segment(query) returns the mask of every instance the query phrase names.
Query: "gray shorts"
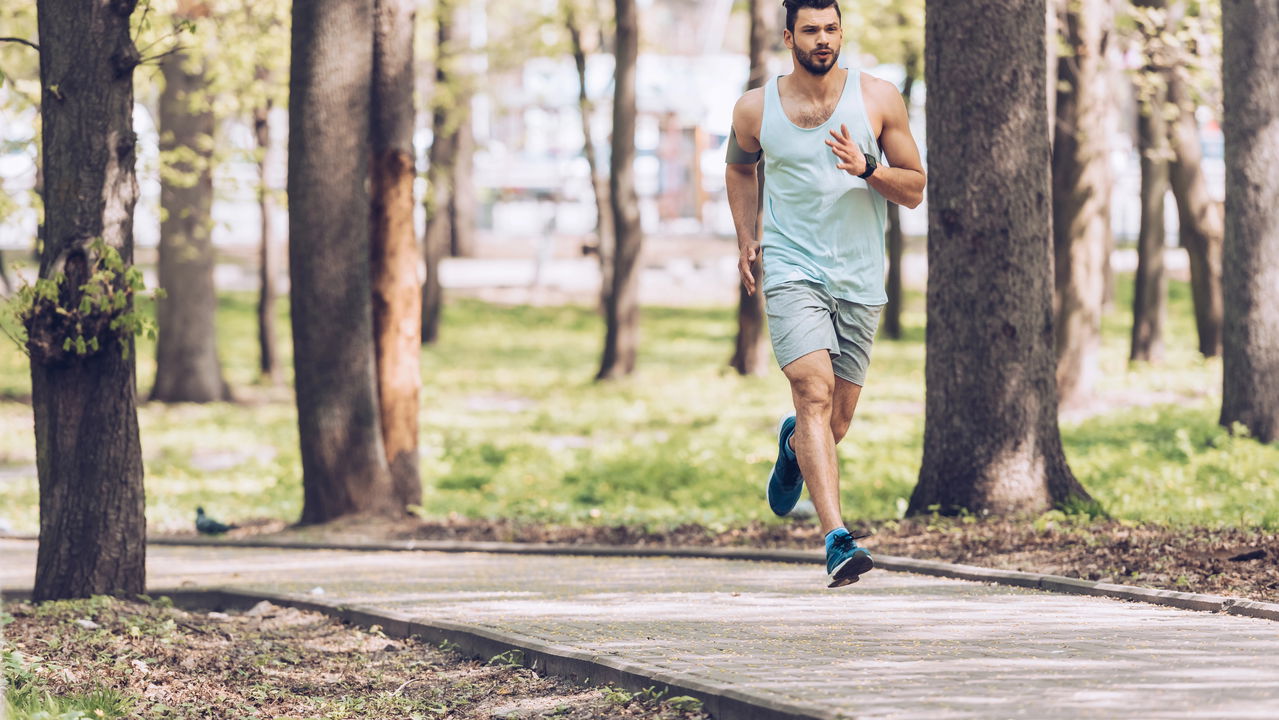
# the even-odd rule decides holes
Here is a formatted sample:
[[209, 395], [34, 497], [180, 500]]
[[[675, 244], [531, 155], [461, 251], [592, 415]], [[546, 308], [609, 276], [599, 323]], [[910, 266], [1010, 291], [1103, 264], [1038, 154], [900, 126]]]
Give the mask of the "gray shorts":
[[823, 286], [809, 282], [789, 282], [771, 288], [764, 296], [774, 355], [782, 368], [807, 354], [824, 349], [830, 352], [835, 375], [857, 385], [864, 385], [871, 349], [883, 306], [861, 304], [836, 298], [830, 295]]

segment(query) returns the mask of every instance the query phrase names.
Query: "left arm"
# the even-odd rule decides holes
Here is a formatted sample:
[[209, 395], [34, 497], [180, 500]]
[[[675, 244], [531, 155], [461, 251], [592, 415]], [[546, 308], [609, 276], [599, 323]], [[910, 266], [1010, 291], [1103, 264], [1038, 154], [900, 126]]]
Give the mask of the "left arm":
[[[890, 92], [876, 91], [885, 110], [879, 143], [890, 166], [881, 163], [867, 181], [868, 185], [884, 196], [887, 200], [909, 208], [915, 208], [922, 202], [926, 179], [919, 153], [909, 127], [909, 120], [904, 101], [893, 86], [885, 83]], [[841, 125], [841, 132], [830, 131], [832, 138], [825, 141], [840, 161], [837, 167], [855, 176], [863, 174], [866, 169], [866, 161], [862, 150], [851, 138], [845, 126]]]

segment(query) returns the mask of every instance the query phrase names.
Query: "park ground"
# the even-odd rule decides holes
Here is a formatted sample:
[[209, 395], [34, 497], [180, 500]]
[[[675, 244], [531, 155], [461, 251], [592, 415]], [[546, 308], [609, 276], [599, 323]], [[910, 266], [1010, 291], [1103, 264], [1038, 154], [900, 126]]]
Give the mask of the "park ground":
[[[733, 310], [725, 307], [646, 307], [638, 375], [609, 385], [593, 383], [604, 327], [596, 311], [586, 306], [508, 306], [457, 296], [446, 309], [440, 344], [423, 350], [421, 454], [424, 498], [414, 521], [359, 528], [288, 530], [292, 534], [351, 532], [372, 540], [411, 537], [665, 544], [722, 544], [817, 547], [812, 520], [773, 519], [762, 499], [762, 484], [773, 461], [775, 420], [790, 404], [784, 379], [773, 367], [765, 377], [741, 378], [727, 368], [735, 331]], [[1072, 469], [1097, 501], [1097, 507], [1068, 508], [1031, 519], [903, 518], [922, 453], [924, 342], [923, 295], [908, 293], [902, 340], [878, 339], [867, 388], [841, 457], [843, 503], [849, 523], [877, 533], [868, 543], [883, 552], [1269, 600], [1279, 598], [1279, 447], [1231, 434], [1217, 425], [1222, 365], [1197, 354], [1188, 285], [1172, 281], [1164, 363], [1131, 367], [1127, 361], [1131, 275], [1120, 274], [1116, 301], [1105, 317], [1097, 402], [1062, 418], [1063, 443]], [[216, 518], [246, 526], [233, 535], [284, 531], [300, 514], [302, 496], [296, 418], [291, 392], [286, 302], [279, 308], [285, 382], [270, 385], [257, 379], [253, 294], [223, 294], [218, 314], [220, 355], [239, 402], [208, 405], [140, 405], [149, 529], [155, 536], [191, 533], [194, 508], [201, 504]], [[38, 506], [26, 360], [11, 343], [0, 356], [0, 524], [16, 534], [36, 532]], [[154, 376], [153, 344], [140, 342], [138, 376], [143, 398]]]

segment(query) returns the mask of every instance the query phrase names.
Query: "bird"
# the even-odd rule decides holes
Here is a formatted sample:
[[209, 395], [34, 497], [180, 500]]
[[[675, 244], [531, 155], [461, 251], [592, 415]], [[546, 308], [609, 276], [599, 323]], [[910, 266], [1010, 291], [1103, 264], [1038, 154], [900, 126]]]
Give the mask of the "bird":
[[236, 525], [229, 525], [221, 523], [207, 516], [204, 511], [203, 507], [197, 507], [195, 525], [197, 531], [202, 534], [214, 535], [224, 533], [237, 527]]

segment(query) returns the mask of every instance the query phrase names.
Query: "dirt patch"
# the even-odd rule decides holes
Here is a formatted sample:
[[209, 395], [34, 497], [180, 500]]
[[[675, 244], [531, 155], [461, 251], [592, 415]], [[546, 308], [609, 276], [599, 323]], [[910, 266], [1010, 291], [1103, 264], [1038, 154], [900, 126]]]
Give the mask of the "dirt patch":
[[[1279, 534], [1251, 529], [1180, 528], [1119, 522], [1082, 520], [1055, 514], [1024, 520], [930, 517], [888, 521], [857, 528], [874, 533], [863, 545], [888, 554], [1174, 590], [1225, 595], [1279, 603]], [[313, 541], [369, 542], [417, 539], [655, 547], [688, 546], [810, 549], [821, 548], [820, 532], [809, 520], [778, 524], [757, 523], [720, 532], [692, 524], [657, 530], [636, 526], [561, 526], [510, 521], [455, 518], [442, 521], [344, 522], [321, 527], [289, 529], [274, 536]]]
[[21, 717], [54, 704], [61, 710], [79, 710], [88, 718], [347, 718], [399, 720], [410, 718], [661, 718], [665, 720], [706, 718], [691, 699], [661, 699], [608, 687], [590, 689], [512, 665], [500, 656], [484, 664], [417, 640], [388, 638], [378, 630], [349, 627], [322, 615], [263, 603], [244, 613], [193, 613], [174, 608], [163, 602], [136, 602], [96, 598], [84, 601], [5, 605], [3, 650], [9, 697]]

